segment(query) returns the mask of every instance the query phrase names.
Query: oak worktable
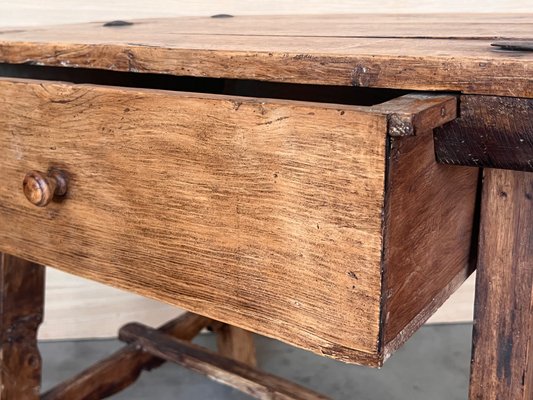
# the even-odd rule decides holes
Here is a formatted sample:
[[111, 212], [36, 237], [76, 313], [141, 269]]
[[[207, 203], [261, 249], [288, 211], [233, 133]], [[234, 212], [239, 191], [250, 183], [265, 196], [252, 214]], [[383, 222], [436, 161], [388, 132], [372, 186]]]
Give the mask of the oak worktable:
[[[470, 399], [533, 400], [533, 232], [530, 227], [533, 211], [533, 15], [377, 15], [246, 17], [221, 14], [208, 17], [98, 22], [78, 25], [0, 30], [0, 152], [0, 399], [39, 399], [40, 361], [35, 336], [43, 314], [43, 264], [182, 307], [191, 312], [155, 330], [137, 323], [124, 326], [119, 337], [128, 344], [119, 352], [41, 396], [43, 400], [105, 398], [134, 382], [139, 373], [167, 361], [179, 363], [262, 399], [321, 399], [321, 395], [256, 369], [251, 331], [343, 361], [378, 367], [421, 326], [477, 266], [477, 280]], [[188, 342], [206, 325], [219, 334], [218, 355]]]

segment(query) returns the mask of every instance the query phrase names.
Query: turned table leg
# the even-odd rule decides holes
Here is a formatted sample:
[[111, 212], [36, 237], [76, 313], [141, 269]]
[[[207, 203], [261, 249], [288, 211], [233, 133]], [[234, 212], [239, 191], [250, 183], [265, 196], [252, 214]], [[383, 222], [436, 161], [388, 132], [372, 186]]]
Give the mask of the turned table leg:
[[533, 310], [533, 173], [487, 169], [484, 176], [478, 270], [477, 275], [472, 364], [470, 390], [470, 400], [533, 400]]
[[44, 297], [44, 282], [45, 272], [44, 267], [0, 252], [0, 333], [1, 337], [0, 346], [0, 400], [33, 400], [39, 399], [41, 372], [41, 359], [37, 345], [37, 331], [43, 317]]

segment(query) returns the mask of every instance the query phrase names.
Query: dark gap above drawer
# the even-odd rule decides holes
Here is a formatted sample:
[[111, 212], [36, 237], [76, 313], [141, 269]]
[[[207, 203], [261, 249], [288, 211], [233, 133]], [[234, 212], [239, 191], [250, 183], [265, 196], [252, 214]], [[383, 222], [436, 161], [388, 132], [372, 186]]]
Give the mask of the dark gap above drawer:
[[221, 94], [249, 97], [270, 98], [365, 106], [369, 106], [381, 103], [403, 95], [409, 92], [404, 90], [367, 88], [343, 86], [313, 85], [269, 82], [249, 80], [207, 78], [145, 73], [123, 72], [82, 68], [48, 67], [25, 64], [0, 64], [0, 76], [7, 77], [24, 78], [78, 83], [167, 90], [189, 92]]

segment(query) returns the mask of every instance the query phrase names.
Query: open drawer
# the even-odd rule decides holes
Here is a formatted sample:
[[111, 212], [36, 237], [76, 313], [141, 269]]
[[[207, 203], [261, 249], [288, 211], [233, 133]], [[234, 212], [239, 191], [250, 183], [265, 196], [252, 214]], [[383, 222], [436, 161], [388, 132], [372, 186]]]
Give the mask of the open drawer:
[[[371, 107], [230, 96], [10, 79], [0, 79], [0, 171], [0, 251], [138, 293], [344, 361], [377, 366], [416, 330], [468, 275], [477, 182], [477, 170], [435, 164], [432, 129], [455, 118], [457, 100], [452, 96], [410, 94]], [[68, 192], [44, 207], [35, 207], [25, 197], [21, 185], [26, 174], [30, 171], [61, 171], [68, 181]]]

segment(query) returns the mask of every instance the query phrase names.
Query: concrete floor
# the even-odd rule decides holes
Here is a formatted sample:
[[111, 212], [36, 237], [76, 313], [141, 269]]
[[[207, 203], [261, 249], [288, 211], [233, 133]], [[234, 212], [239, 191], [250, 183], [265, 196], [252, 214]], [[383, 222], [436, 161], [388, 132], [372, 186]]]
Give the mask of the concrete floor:
[[[262, 369], [292, 380], [329, 396], [333, 399], [364, 400], [467, 400], [467, 392], [470, 352], [471, 324], [456, 325], [432, 325], [424, 327], [379, 370], [344, 364], [300, 350], [270, 339], [260, 337], [256, 340], [259, 363]], [[236, 391], [213, 382], [204, 377], [174, 365], [167, 364], [160, 368], [143, 374], [136, 384], [111, 399], [118, 400], [189, 400], [193, 399], [212, 400], [243, 400], [251, 398]], [[120, 347], [122, 343], [112, 340], [96, 340], [97, 341], [49, 342], [41, 343], [40, 348], [44, 360], [43, 383], [44, 390], [77, 372]], [[214, 335], [206, 334], [199, 337], [195, 342], [214, 350]]]

